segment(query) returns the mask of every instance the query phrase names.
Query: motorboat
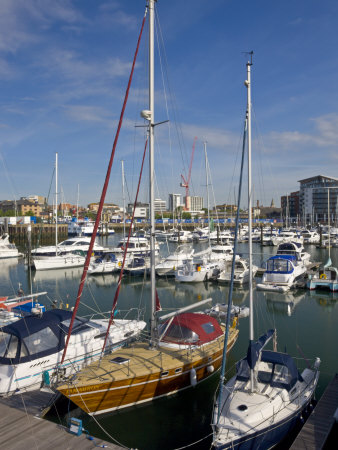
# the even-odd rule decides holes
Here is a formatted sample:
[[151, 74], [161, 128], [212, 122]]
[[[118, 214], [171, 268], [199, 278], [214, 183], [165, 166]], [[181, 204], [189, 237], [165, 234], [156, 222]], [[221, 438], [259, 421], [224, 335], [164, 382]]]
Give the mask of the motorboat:
[[262, 290], [266, 290], [280, 292], [285, 292], [291, 288], [295, 281], [305, 274], [307, 270], [305, 264], [298, 264], [295, 255], [284, 254], [276, 255], [269, 258], [266, 263], [266, 269], [262, 277], [262, 282], [256, 285], [257, 289]]
[[[100, 356], [106, 334], [108, 319], [87, 319], [76, 317], [68, 348], [68, 353], [64, 363], [60, 364], [65, 345], [65, 341], [73, 312], [58, 309], [54, 309], [43, 313], [27, 316], [3, 327], [1, 331], [0, 342], [0, 396], [21, 393], [27, 390], [37, 389], [44, 384], [48, 386], [79, 369]], [[133, 320], [114, 319], [114, 325], [109, 331], [107, 352], [116, 350], [134, 338], [143, 330], [146, 325], [145, 321]]]
[[88, 274], [97, 274], [117, 272], [121, 268], [123, 259], [122, 255], [117, 256], [114, 252], [105, 252], [100, 256], [91, 261], [88, 270]]
[[225, 259], [217, 254], [213, 254], [210, 248], [209, 252], [204, 252], [204, 255], [198, 254], [192, 255], [192, 257], [187, 259], [183, 262], [182, 266], [178, 267], [175, 273], [175, 280], [178, 282], [198, 282], [207, 281], [212, 279], [216, 279], [221, 271], [225, 265]]
[[193, 241], [192, 234], [191, 232], [183, 230], [178, 230], [180, 231], [175, 232], [168, 238], [168, 242], [175, 243], [188, 243]]
[[8, 233], [5, 233], [1, 235], [0, 240], [0, 259], [7, 258], [14, 258], [22, 255], [18, 250], [15, 245], [15, 244], [10, 243]]
[[297, 258], [296, 259], [298, 265], [303, 265], [307, 266], [312, 263], [310, 261], [311, 255], [307, 252], [305, 251], [303, 246], [301, 243], [292, 241], [285, 243], [279, 244], [277, 250], [276, 254], [279, 255], [293, 255]]
[[301, 233], [303, 237], [303, 243], [306, 244], [318, 244], [320, 241], [320, 236], [318, 232], [317, 231], [305, 230], [301, 232]]
[[[83, 252], [87, 252], [90, 244], [90, 237], [72, 237], [58, 244], [57, 247], [53, 246], [43, 246], [32, 250], [31, 254], [34, 260], [41, 259], [49, 258], [58, 254], [62, 254], [71, 253], [78, 250]], [[95, 242], [93, 249], [95, 254], [102, 253], [105, 249], [104, 247]]]
[[[235, 285], [241, 285], [249, 283], [249, 277], [250, 275], [248, 263], [244, 258], [237, 257], [235, 263], [234, 279], [233, 281]], [[232, 268], [232, 264], [229, 260], [226, 264], [223, 270], [219, 274], [217, 279], [218, 283], [223, 283], [228, 284], [231, 280]], [[252, 276], [254, 277], [258, 269], [258, 267], [253, 264], [252, 269]]]
[[195, 250], [185, 245], [181, 245], [176, 248], [175, 252], [162, 259], [155, 267], [156, 274], [159, 276], [175, 276], [176, 269], [182, 265], [184, 261], [192, 257]]
[[[139, 257], [145, 256], [149, 256], [150, 252], [150, 247], [149, 240], [144, 236], [130, 236], [128, 245], [127, 254], [129, 253]], [[116, 254], [120, 254], [124, 253], [128, 240], [128, 238], [126, 237], [121, 239], [118, 243], [117, 247], [110, 249]], [[155, 254], [159, 254], [159, 246], [156, 242], [155, 247]]]
[[149, 274], [150, 264], [150, 262], [149, 258], [140, 257], [134, 256], [130, 261], [124, 268], [124, 275], [135, 276], [144, 276]]

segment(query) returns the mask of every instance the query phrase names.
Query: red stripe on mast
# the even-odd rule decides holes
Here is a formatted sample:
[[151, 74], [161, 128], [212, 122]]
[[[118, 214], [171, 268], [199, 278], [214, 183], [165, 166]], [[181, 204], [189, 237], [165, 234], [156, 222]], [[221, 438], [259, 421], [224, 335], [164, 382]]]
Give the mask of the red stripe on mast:
[[130, 87], [134, 71], [137, 56], [139, 49], [142, 34], [146, 18], [147, 11], [147, 7], [143, 19], [141, 28], [134, 57], [131, 71], [126, 91], [123, 105], [116, 134], [115, 137], [108, 167], [105, 181], [102, 192], [94, 228], [86, 258], [82, 275], [78, 291], [77, 297], [72, 316], [64, 350], [61, 361], [61, 364], [63, 364], [66, 354], [73, 325], [80, 301], [86, 277], [95, 240], [99, 224], [110, 177], [112, 165], [114, 158], [118, 139], [123, 120], [125, 110], [129, 94]]
[[120, 271], [118, 283], [114, 298], [111, 314], [107, 329], [104, 343], [102, 349], [102, 354], [105, 348], [109, 333], [112, 322], [113, 324], [114, 315], [119, 295], [125, 264], [129, 243], [131, 233], [134, 220], [135, 213], [138, 197], [143, 169], [146, 152], [147, 147], [148, 139], [146, 139], [141, 168], [138, 184], [136, 196], [134, 204], [133, 212], [130, 226], [126, 245], [124, 251], [124, 255], [121, 269]]

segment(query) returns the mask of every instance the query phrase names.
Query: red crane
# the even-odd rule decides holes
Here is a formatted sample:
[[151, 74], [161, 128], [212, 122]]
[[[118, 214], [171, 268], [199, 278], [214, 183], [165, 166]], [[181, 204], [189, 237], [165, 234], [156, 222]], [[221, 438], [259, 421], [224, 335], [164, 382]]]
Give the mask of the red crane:
[[194, 156], [196, 141], [197, 141], [197, 137], [194, 137], [194, 141], [193, 142], [191, 158], [188, 175], [187, 179], [187, 181], [181, 173], [181, 175], [182, 183], [181, 181], [180, 186], [185, 188], [186, 189], [185, 200], [185, 210], [188, 210], [188, 204], [189, 190], [191, 175], [192, 165]]

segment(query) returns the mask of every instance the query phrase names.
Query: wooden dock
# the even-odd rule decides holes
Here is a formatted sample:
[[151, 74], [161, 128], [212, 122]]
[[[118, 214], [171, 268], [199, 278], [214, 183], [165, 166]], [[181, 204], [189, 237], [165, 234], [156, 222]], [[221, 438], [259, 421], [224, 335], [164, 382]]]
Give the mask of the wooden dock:
[[12, 450], [33, 449], [73, 450], [75, 449], [88, 450], [100, 447], [116, 450], [120, 450], [123, 448], [116, 445], [98, 438], [89, 438], [84, 432], [79, 436], [70, 433], [67, 428], [47, 420], [41, 419], [40, 415], [45, 406], [51, 398], [51, 394], [35, 391], [33, 392], [0, 399], [0, 426], [1, 432], [0, 449]]
[[337, 373], [331, 382], [330, 382], [322, 396], [303, 427], [290, 448], [290, 450], [297, 450], [314, 449], [318, 450], [323, 448], [332, 428], [334, 424], [334, 414], [338, 407], [338, 375]]

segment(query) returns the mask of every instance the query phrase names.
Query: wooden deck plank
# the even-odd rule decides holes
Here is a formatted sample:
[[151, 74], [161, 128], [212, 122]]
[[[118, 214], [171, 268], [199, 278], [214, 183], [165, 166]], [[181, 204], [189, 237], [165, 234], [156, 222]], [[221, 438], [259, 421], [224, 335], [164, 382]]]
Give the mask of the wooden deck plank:
[[327, 387], [321, 398], [290, 448], [290, 450], [316, 449], [322, 449], [326, 441], [334, 422], [333, 416], [338, 406], [338, 374], [336, 374]]
[[99, 439], [89, 440], [84, 432], [81, 436], [76, 436], [68, 432], [67, 428], [46, 420], [42, 419], [30, 412], [33, 411], [41, 411], [46, 403], [38, 403], [48, 398], [36, 391], [36, 396], [31, 393], [0, 399], [0, 420], [1, 438], [0, 449], [22, 450], [23, 449], [39, 449], [44, 450], [48, 448], [67, 450], [73, 450], [78, 448], [82, 450], [94, 449], [98, 445], [104, 445], [111, 449], [117, 450], [121, 450], [121, 447]]

